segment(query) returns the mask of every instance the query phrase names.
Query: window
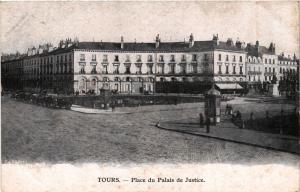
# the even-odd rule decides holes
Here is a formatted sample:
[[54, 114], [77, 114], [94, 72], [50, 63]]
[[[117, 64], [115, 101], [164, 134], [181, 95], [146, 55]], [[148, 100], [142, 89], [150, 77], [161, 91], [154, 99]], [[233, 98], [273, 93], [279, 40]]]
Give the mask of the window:
[[236, 74], [236, 66], [233, 66], [233, 74]]
[[226, 61], [229, 61], [229, 58], [227, 54], [226, 57]]
[[103, 61], [107, 62], [108, 60], [108, 59], [107, 55], [103, 55]]
[[275, 64], [275, 59], [273, 59], [273, 64]]
[[275, 68], [273, 68], [273, 74], [275, 74]]
[[142, 74], [142, 65], [135, 66], [137, 67], [136, 75], [137, 74]]
[[267, 59], [265, 59], [265, 64], [267, 64]]
[[236, 58], [237, 57], [233, 56], [233, 62], [236, 62]]
[[92, 61], [96, 61], [96, 54], [92, 54]]
[[271, 59], [269, 59], [269, 64], [271, 64]]
[[119, 56], [117, 55], [115, 55], [115, 59], [114, 60], [115, 62], [119, 62]]
[[226, 65], [226, 74], [229, 74], [229, 67], [230, 66]]
[[269, 71], [271, 74], [271, 67], [269, 67]]
[[137, 62], [141, 62], [141, 55], [137, 55]]
[[239, 61], [239, 62], [243, 62], [243, 59], [241, 55]]
[[152, 62], [153, 60], [153, 59], [152, 55], [148, 55], [148, 62]]
[[193, 73], [197, 73], [197, 65], [193, 65], [192, 68], [193, 66]]
[[80, 72], [78, 73], [82, 74], [85, 74], [85, 70], [84, 66], [81, 66]]
[[91, 74], [92, 72], [92, 74], [96, 74], [97, 73], [95, 64], [94, 66], [92, 66]]
[[221, 54], [218, 55], [218, 60], [221, 61], [222, 59]]
[[159, 62], [163, 62], [164, 60], [164, 59], [163, 55], [160, 55], [159, 58]]
[[265, 76], [265, 81], [267, 81], [267, 76]]
[[222, 74], [222, 69], [221, 65], [219, 65], [219, 69], [218, 73], [221, 74]]
[[114, 65], [114, 69], [113, 73], [115, 74], [119, 74], [119, 65]]
[[172, 62], [176, 61], [175, 60], [175, 56], [173, 55], [171, 55], [170, 60]]
[[126, 66], [125, 69], [125, 74], [130, 74], [131, 73], [130, 70], [130, 66]]
[[80, 54], [80, 61], [85, 61], [85, 55], [84, 54]]
[[[69, 59], [70, 63], [72, 59], [72, 55], [70, 54], [69, 54]], [[51, 61], [52, 63], [52, 58]]]
[[192, 56], [192, 61], [197, 61], [197, 56], [198, 55], [194, 54]]
[[208, 55], [206, 54], [204, 54], [204, 60], [207, 61], [208, 61]]
[[186, 61], [186, 56], [184, 55], [182, 55], [181, 60], [181, 61], [185, 62], [183, 61]]
[[267, 71], [267, 67], [265, 67], [265, 74]]
[[175, 73], [175, 66], [176, 65], [172, 64], [170, 66], [170, 73], [173, 74]]
[[108, 70], [107, 65], [104, 65], [103, 68], [103, 72], [104, 74], [108, 74]]
[[148, 75], [149, 74], [153, 74], [153, 65], [148, 65], [147, 70]]
[[130, 62], [130, 56], [128, 55], [126, 55], [126, 60], [124, 61], [129, 62]]
[[186, 65], [181, 65], [181, 72], [182, 74], [186, 74]]
[[243, 66], [240, 66], [240, 74], [243, 74]]

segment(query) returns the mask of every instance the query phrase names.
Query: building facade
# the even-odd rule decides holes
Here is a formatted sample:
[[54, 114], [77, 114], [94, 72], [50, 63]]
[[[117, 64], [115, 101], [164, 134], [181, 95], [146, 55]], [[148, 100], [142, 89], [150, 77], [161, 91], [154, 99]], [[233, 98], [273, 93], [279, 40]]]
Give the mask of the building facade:
[[81, 94], [88, 93], [94, 93], [99, 94], [101, 89], [107, 89], [126, 94], [146, 93], [153, 93], [162, 88], [160, 92], [164, 92], [163, 84], [168, 87], [174, 85], [180, 86], [195, 85], [197, 89], [202, 90], [201, 87], [215, 82], [220, 89], [225, 88], [233, 89], [242, 88], [245, 83], [256, 85], [272, 81], [274, 77], [281, 79], [286, 71], [292, 72], [297, 70], [296, 58], [287, 58], [282, 55], [275, 55], [275, 44], [271, 43], [269, 47], [260, 46], [258, 41], [253, 45], [244, 43], [238, 40], [234, 43], [232, 39], [225, 41], [219, 41], [218, 35], [214, 35], [211, 41], [195, 41], [192, 33], [188, 42], [162, 42], [158, 34], [154, 43], [125, 42], [122, 36], [120, 42], [80, 42], [76, 39], [74, 40], [68, 39], [60, 41], [58, 47], [54, 47], [50, 44], [42, 45], [28, 49], [27, 54], [9, 55], [4, 55], [1, 60], [2, 78], [2, 85], [4, 89], [23, 89], [33, 91], [47, 90], [49, 92], [63, 93], [67, 94], [77, 92]]

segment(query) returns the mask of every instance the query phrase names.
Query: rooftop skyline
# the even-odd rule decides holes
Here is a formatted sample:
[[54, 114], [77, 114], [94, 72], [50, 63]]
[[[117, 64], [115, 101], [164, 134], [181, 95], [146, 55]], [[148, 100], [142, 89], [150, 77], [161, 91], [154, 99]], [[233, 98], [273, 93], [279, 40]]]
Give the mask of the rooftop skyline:
[[55, 47], [61, 39], [78, 37], [80, 41], [95, 41], [120, 42], [120, 37], [124, 36], [124, 42], [154, 42], [156, 34], [160, 34], [161, 42], [173, 41], [178, 42], [188, 41], [190, 33], [193, 33], [195, 41], [211, 40], [213, 34], [218, 33], [220, 41], [225, 41], [231, 37], [235, 43], [238, 37], [242, 42], [255, 44], [255, 40], [259, 40], [260, 45], [268, 46], [273, 41], [276, 45], [276, 54], [283, 52], [292, 55], [295, 53], [299, 57], [299, 19], [298, 2], [292, 2], [180, 2], [61, 2], [3, 2], [0, 4], [1, 12], [1, 52], [9, 53], [18, 51], [25, 52], [28, 47], [37, 46], [42, 43], [51, 42]]

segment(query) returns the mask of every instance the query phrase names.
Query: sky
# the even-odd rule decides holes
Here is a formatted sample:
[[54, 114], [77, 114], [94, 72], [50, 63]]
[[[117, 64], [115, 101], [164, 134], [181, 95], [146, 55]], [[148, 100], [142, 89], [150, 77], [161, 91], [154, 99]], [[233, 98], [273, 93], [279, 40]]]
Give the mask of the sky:
[[161, 41], [181, 41], [188, 40], [189, 35], [193, 32], [195, 40], [211, 40], [214, 33], [218, 34], [220, 40], [225, 41], [229, 38], [235, 40], [239, 39], [244, 42], [254, 44], [257, 39], [261, 45], [269, 46], [270, 42], [274, 42], [276, 46], [276, 51], [279, 55], [282, 52], [293, 55], [295, 53], [299, 57], [299, 9], [298, 2], [294, 1], [288, 2], [257, 2], [253, 1], [239, 2], [164, 2], [157, 1], [147, 2], [132, 2], [127, 2], [0, 2], [0, 30], [1, 36], [0, 47], [1, 51], [6, 53], [18, 51], [23, 53], [29, 46], [37, 46], [42, 43], [51, 42], [56, 46], [60, 39], [79, 37], [79, 41], [107, 41], [120, 42], [120, 36], [124, 36], [125, 42], [154, 42], [156, 34], [160, 34]]

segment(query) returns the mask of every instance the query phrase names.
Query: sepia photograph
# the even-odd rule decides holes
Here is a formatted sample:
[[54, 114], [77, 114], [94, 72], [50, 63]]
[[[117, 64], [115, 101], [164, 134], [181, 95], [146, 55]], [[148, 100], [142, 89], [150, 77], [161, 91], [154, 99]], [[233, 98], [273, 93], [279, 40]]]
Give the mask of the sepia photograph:
[[300, 55], [299, 32], [300, 20], [299, 1], [248, 1], [0, 1], [1, 102], [1, 190], [5, 192], [39, 192], [126, 191], [241, 192], [300, 192], [300, 182], [299, 59]]

